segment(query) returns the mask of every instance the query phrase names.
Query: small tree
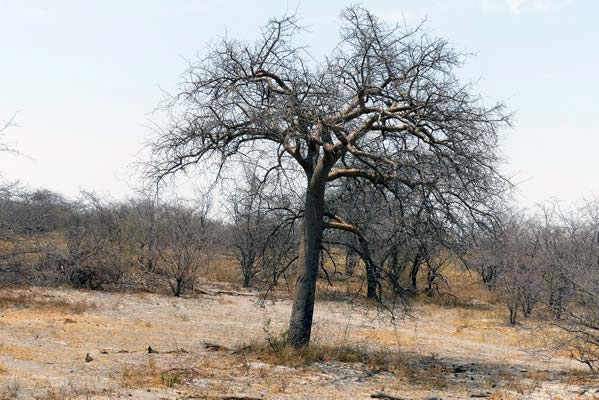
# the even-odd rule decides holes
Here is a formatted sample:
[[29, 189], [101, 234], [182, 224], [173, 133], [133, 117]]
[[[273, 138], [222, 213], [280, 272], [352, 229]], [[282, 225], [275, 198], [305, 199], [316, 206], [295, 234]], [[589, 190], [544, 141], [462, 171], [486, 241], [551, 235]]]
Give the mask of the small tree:
[[159, 257], [158, 229], [162, 222], [162, 216], [159, 200], [158, 193], [149, 191], [141, 191], [138, 197], [129, 201], [127, 205], [129, 212], [127, 224], [127, 232], [133, 248], [132, 251], [135, 256], [134, 265], [145, 273], [152, 274], [156, 272]]
[[243, 280], [243, 287], [249, 287], [252, 280], [259, 272], [258, 263], [264, 251], [271, 226], [268, 216], [268, 201], [265, 192], [266, 181], [260, 180], [255, 170], [246, 166], [244, 170], [246, 184], [235, 189], [228, 197], [228, 208], [233, 224], [232, 241], [236, 251]]
[[200, 270], [208, 264], [210, 256], [210, 248], [214, 238], [210, 234], [211, 222], [208, 215], [211, 207], [211, 199], [207, 196], [203, 196], [194, 207], [189, 207], [180, 201], [165, 207], [162, 211], [162, 226], [160, 227], [159, 240], [160, 273], [167, 281], [174, 296], [179, 297], [186, 291], [192, 290], [197, 279]]
[[50, 243], [42, 248], [41, 268], [46, 269], [50, 268], [60, 271], [71, 285], [78, 287], [87, 287], [91, 289], [99, 289], [105, 284], [115, 284], [120, 282], [130, 265], [130, 261], [126, 249], [126, 237], [122, 228], [123, 211], [119, 205], [104, 202], [96, 196], [90, 193], [83, 193], [82, 198], [71, 206], [70, 220], [64, 230], [64, 238], [66, 246], [62, 248]]

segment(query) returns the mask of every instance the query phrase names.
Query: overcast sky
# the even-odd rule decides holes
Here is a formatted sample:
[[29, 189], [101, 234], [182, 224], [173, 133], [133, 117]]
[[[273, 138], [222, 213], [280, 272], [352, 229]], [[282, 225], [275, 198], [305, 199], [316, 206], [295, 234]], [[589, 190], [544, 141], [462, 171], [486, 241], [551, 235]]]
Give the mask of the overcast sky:
[[[253, 38], [259, 27], [269, 18], [297, 8], [308, 30], [303, 39], [316, 57], [324, 55], [336, 44], [338, 13], [349, 2], [314, 0], [291, 1], [131, 0], [73, 1], [0, 0], [0, 121], [8, 119], [15, 111], [18, 127], [9, 130], [8, 136], [27, 157], [0, 156], [0, 170], [5, 179], [18, 180], [31, 187], [45, 187], [73, 197], [81, 188], [117, 198], [127, 197], [137, 180], [130, 170], [144, 143], [152, 134], [151, 123], [161, 118], [152, 112], [163, 98], [163, 90], [174, 91], [188, 60], [194, 60], [210, 40], [226, 34], [232, 37]], [[599, 30], [596, 24], [599, 2], [588, 0], [475, 0], [431, 1], [372, 0], [360, 3], [390, 22], [406, 21], [413, 25], [426, 18], [426, 29], [434, 35], [447, 38], [457, 49], [475, 53], [460, 75], [478, 82], [479, 91], [490, 101], [504, 100], [515, 113], [514, 128], [504, 132], [502, 150], [508, 162], [504, 169], [519, 183], [519, 198], [527, 205], [554, 197], [568, 202], [599, 192], [598, 166], [599, 132], [597, 116], [599, 85]]]

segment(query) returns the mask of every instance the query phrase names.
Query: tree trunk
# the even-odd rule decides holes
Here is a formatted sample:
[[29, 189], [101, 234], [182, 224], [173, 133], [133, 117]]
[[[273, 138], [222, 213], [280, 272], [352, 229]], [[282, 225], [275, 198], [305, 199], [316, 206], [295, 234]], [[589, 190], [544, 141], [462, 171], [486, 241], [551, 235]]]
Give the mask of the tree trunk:
[[376, 298], [377, 288], [377, 280], [375, 267], [370, 261], [366, 262], [367, 284], [367, 298], [372, 299]]
[[292, 310], [288, 335], [289, 344], [298, 349], [308, 344], [310, 340], [314, 307], [316, 284], [317, 280], [321, 245], [324, 226], [323, 219], [325, 202], [324, 198], [326, 173], [320, 172], [309, 177], [309, 182], [306, 194], [302, 236], [298, 261], [299, 270], [295, 287], [294, 301]]
[[241, 260], [242, 267], [243, 283], [243, 287], [246, 288], [250, 287], [251, 280], [254, 274], [254, 267], [255, 259], [254, 255], [250, 253], [250, 254], [242, 256], [242, 262]]
[[174, 284], [171, 284], [171, 288], [175, 297], [180, 297], [182, 290], [182, 283], [183, 279], [181, 277], [177, 277]]
[[345, 262], [346, 266], [345, 271], [347, 276], [353, 276], [355, 267], [357, 262], [355, 253], [350, 249], [348, 247], [346, 250], [346, 257]]
[[243, 287], [245, 288], [249, 288], [250, 286], [251, 276], [248, 274], [244, 274], [243, 279]]
[[361, 235], [358, 239], [360, 244], [363, 261], [365, 265], [367, 284], [367, 298], [372, 299], [376, 298], [377, 290], [377, 276], [376, 265], [373, 261], [370, 255], [369, 244], [367, 240], [363, 237]]
[[421, 254], [420, 249], [419, 249], [414, 259], [410, 273], [410, 280], [411, 286], [414, 291], [417, 291], [417, 276], [419, 271], [421, 260]]
[[513, 326], [515, 326], [517, 322], [517, 317], [518, 305], [516, 304], [514, 305], [509, 305], [509, 323]]

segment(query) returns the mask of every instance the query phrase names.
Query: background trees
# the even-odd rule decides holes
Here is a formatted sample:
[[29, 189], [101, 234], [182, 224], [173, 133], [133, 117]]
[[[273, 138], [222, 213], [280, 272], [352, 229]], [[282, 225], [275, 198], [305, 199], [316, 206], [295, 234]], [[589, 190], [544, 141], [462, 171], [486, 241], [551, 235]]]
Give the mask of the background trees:
[[[510, 120], [500, 105], [485, 107], [469, 86], [459, 82], [454, 71], [462, 63], [462, 56], [449, 47], [444, 40], [431, 38], [418, 29], [388, 26], [364, 9], [352, 6], [341, 13], [340, 43], [327, 59], [315, 65], [306, 55], [305, 50], [292, 42], [299, 29], [294, 17], [271, 21], [254, 43], [225, 39], [212, 47], [207, 57], [192, 66], [180, 93], [173, 100], [171, 125], [165, 127], [154, 143], [151, 174], [158, 179], [200, 163], [204, 169], [212, 167], [220, 174], [229, 166], [250, 160], [261, 165], [263, 171], [280, 171], [303, 179], [303, 221], [294, 304], [290, 321], [289, 342], [298, 348], [310, 340], [315, 293], [324, 231], [330, 229], [344, 230], [360, 237], [360, 230], [343, 216], [332, 212], [326, 200], [326, 189], [352, 181], [382, 187], [391, 195], [407, 190], [455, 227], [467, 219], [489, 219], [493, 199], [503, 193], [505, 181], [497, 172], [496, 131]], [[372, 266], [370, 288], [374, 289], [373, 280], [384, 277]]]
[[198, 279], [200, 269], [206, 266], [213, 252], [223, 252], [213, 247], [220, 224], [209, 218], [210, 204], [209, 197], [200, 194], [191, 204], [172, 199], [161, 205], [156, 198], [142, 194], [137, 198], [121, 202], [109, 202], [89, 193], [84, 193], [77, 200], [67, 200], [57, 194], [44, 190], [29, 190], [18, 185], [5, 186], [0, 199], [0, 258], [3, 268], [3, 283], [24, 283], [57, 284], [62, 282], [78, 287], [98, 289], [105, 285], [149, 284], [149, 289], [155, 288], [156, 281], [167, 282], [174, 295], [181, 295], [185, 290], [193, 288], [193, 283]]
[[275, 224], [269, 213], [269, 200], [267, 193], [268, 179], [262, 181], [254, 168], [245, 165], [244, 172], [244, 186], [240, 186], [232, 190], [228, 197], [228, 206], [230, 217], [233, 223], [232, 242], [236, 250], [243, 279], [243, 287], [249, 287], [252, 281], [261, 271], [261, 265], [264, 260], [268, 238]]
[[158, 271], [167, 281], [174, 296], [179, 297], [184, 291], [193, 290], [199, 272], [202, 267], [206, 267], [211, 256], [213, 246], [217, 238], [212, 230], [215, 224], [209, 219], [209, 213], [211, 206], [211, 200], [209, 196], [204, 195], [191, 207], [179, 202], [164, 208], [158, 235], [158, 253], [161, 261]]

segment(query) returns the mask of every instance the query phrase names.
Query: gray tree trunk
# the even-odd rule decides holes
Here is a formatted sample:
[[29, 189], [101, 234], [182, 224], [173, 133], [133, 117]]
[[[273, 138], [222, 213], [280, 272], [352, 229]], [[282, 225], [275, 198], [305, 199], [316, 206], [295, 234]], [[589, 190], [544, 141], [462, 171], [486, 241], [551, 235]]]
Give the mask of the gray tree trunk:
[[298, 261], [298, 273], [288, 335], [288, 341], [294, 348], [299, 348], [308, 344], [310, 340], [314, 308], [316, 285], [318, 274], [320, 252], [324, 227], [323, 216], [324, 218], [326, 176], [329, 169], [319, 163], [314, 172], [308, 176], [308, 187], [306, 192], [304, 216], [302, 228], [303, 232]]
[[369, 243], [363, 238], [359, 239], [361, 245], [362, 251], [365, 256], [365, 261], [364, 259], [366, 273], [367, 287], [367, 298], [372, 299], [376, 298], [377, 292], [377, 275], [376, 266], [370, 256]]
[[347, 248], [346, 250], [345, 267], [346, 265], [345, 271], [346, 275], [351, 277], [354, 273], [355, 268], [357, 263], [356, 255], [355, 254], [351, 249]]
[[416, 291], [417, 289], [417, 278], [420, 267], [420, 265], [422, 260], [421, 251], [419, 248], [414, 259], [410, 273], [410, 283], [413, 290]]

